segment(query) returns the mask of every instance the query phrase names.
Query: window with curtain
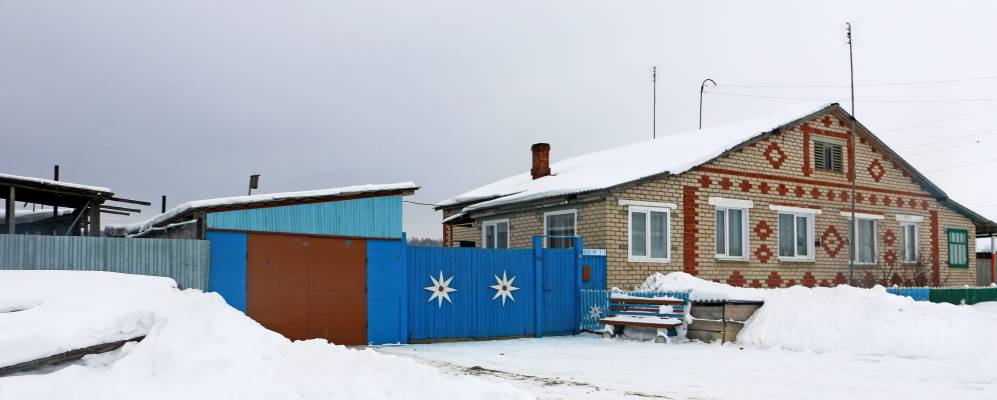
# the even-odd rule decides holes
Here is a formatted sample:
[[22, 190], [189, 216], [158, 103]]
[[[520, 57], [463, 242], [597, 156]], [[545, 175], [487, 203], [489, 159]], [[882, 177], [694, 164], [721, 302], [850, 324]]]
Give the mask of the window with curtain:
[[497, 248], [504, 249], [509, 248], [509, 220], [497, 220], [495, 221], [488, 221], [483, 224], [483, 238], [484, 248]]
[[545, 242], [548, 248], [568, 248], [572, 247], [573, 237], [575, 236], [576, 220], [576, 214], [575, 210], [567, 210], [563, 211], [549, 212], [544, 214], [545, 222], [545, 235], [547, 235]]
[[718, 207], [716, 210], [716, 256], [719, 258], [742, 259], [747, 259], [748, 236], [747, 227], [747, 209], [740, 208]]
[[670, 232], [670, 210], [666, 208], [644, 207], [630, 206], [629, 211], [629, 261], [652, 261], [665, 262], [669, 260]]
[[918, 224], [914, 223], [901, 223], [901, 261], [905, 263], [912, 263], [917, 262], [919, 249], [918, 242]]
[[814, 230], [813, 229], [814, 213], [807, 213], [785, 212], [780, 211], [778, 214], [778, 228], [779, 258], [787, 260], [814, 260], [813, 241]]
[[968, 235], [968, 231], [964, 229], [957, 229], [951, 228], [947, 230], [948, 242], [948, 251], [949, 267], [964, 268], [968, 267], [969, 258]]
[[[855, 263], [860, 264], [875, 264], [877, 261], [877, 231], [876, 220], [872, 219], [857, 218], [857, 222], [853, 224], [849, 224], [849, 235], [850, 241], [853, 245]], [[858, 231], [857, 236], [855, 234], [856, 226]]]

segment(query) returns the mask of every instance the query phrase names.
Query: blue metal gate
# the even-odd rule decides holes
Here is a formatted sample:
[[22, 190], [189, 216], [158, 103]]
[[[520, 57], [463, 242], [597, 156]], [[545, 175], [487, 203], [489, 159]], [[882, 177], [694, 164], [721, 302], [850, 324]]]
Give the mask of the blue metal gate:
[[404, 236], [402, 240], [367, 240], [367, 339], [369, 343], [402, 343], [406, 341], [408, 325], [407, 321], [406, 288], [405, 258], [407, 254]]
[[[573, 334], [580, 330], [580, 288], [605, 288], [605, 256], [582, 256], [581, 240], [577, 238], [574, 249], [543, 249], [539, 238], [535, 239], [533, 249], [497, 249], [409, 247], [406, 251], [407, 276], [405, 288], [408, 306], [408, 339], [414, 341], [428, 341], [446, 339], [470, 339]], [[585, 280], [582, 272], [585, 265], [589, 271]]]

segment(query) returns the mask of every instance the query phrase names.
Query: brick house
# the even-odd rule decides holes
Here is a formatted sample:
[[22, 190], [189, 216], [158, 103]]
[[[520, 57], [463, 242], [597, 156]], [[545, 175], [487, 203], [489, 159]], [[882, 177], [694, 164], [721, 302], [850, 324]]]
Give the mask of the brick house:
[[[849, 225], [852, 215], [851, 177], [855, 176], [855, 284], [944, 285], [976, 284], [974, 236], [997, 232], [997, 224], [956, 203], [857, 121], [855, 135], [851, 134], [851, 117], [838, 103], [712, 128], [682, 133], [579, 156], [549, 165], [549, 144], [534, 144], [532, 172], [509, 177], [442, 202], [444, 246], [529, 247], [532, 235], [582, 236], [586, 247], [607, 250], [607, 285], [629, 289], [656, 272], [682, 271], [719, 282], [751, 287], [830, 286], [849, 282]], [[546, 247], [569, 246], [569, 240], [545, 238]]]

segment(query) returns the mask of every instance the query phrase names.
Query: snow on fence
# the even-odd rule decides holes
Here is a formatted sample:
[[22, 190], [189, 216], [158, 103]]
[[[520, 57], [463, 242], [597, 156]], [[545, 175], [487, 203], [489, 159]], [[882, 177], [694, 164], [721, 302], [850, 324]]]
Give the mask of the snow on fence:
[[918, 288], [906, 288], [893, 287], [887, 288], [887, 292], [896, 295], [910, 297], [917, 301], [928, 301], [936, 303], [966, 304], [970, 305], [982, 302], [997, 301], [997, 287], [975, 287], [953, 288], [930, 288], [926, 287]]
[[201, 240], [111, 238], [105, 237], [19, 235], [0, 235], [0, 270], [68, 270], [103, 271], [174, 278], [180, 288], [192, 288], [207, 290], [210, 258], [210, 242]]
[[606, 316], [609, 305], [609, 299], [612, 294], [621, 294], [625, 295], [651, 298], [658, 297], [670, 297], [688, 302], [689, 300], [689, 292], [685, 291], [681, 292], [665, 291], [624, 291], [602, 290], [590, 290], [582, 289], [580, 298], [581, 330], [594, 332], [601, 331], [604, 326], [597, 321]]

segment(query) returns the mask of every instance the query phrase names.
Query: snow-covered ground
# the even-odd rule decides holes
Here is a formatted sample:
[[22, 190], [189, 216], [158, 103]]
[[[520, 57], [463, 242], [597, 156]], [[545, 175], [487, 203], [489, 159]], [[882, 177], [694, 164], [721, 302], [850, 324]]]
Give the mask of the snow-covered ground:
[[114, 352], [87, 357], [68, 366], [39, 373], [0, 377], [0, 399], [439, 399], [443, 394], [456, 398], [497, 399], [524, 399], [532, 397], [510, 384], [469, 377], [442, 374], [438, 369], [407, 359], [333, 345], [321, 340], [292, 342], [262, 326], [226, 304], [220, 296], [192, 290], [178, 291], [170, 279], [97, 272], [57, 271], [0, 271], [0, 366], [60, 353], [75, 348], [145, 335], [141, 342], [129, 344]]
[[408, 356], [455, 374], [473, 374], [499, 381], [516, 383], [542, 399], [636, 399], [659, 398], [682, 399], [916, 399], [997, 399], [997, 375], [992, 370], [980, 370], [977, 366], [944, 360], [905, 357], [860, 355], [841, 353], [823, 354], [772, 349], [741, 348], [737, 346], [699, 343], [665, 344], [601, 338], [588, 334], [582, 336], [380, 347], [376, 350], [383, 353]]
[[517, 382], [541, 398], [645, 398], [650, 397], [712, 399], [796, 399], [885, 398], [934, 399], [939, 398], [996, 399], [997, 391], [997, 302], [970, 306], [920, 302], [886, 293], [884, 288], [864, 289], [841, 286], [833, 288], [743, 289], [706, 281], [681, 273], [651, 276], [640, 290], [692, 290], [691, 297], [701, 299], [763, 300], [766, 304], [754, 314], [738, 337], [739, 346], [687, 342], [667, 345], [627, 340], [602, 339], [592, 335], [537, 339], [381, 347], [380, 352], [405, 355], [453, 373], [483, 375], [497, 381]]

